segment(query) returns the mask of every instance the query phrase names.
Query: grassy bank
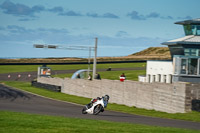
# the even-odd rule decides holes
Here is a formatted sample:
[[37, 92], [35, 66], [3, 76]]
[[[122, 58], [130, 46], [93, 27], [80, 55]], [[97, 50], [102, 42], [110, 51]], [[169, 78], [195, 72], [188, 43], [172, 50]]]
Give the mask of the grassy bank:
[[187, 133], [195, 133], [199, 131], [191, 130], [174, 128], [164, 127], [149, 126], [136, 124], [121, 123], [115, 122], [111, 122], [99, 120], [92, 120], [73, 118], [59, 117], [42, 115], [38, 115], [23, 113], [10, 112], [0, 111], [0, 132], [3, 133], [62, 133], [83, 132], [89, 132], [87, 133], [94, 132], [105, 132], [109, 133], [110, 132], [115, 133], [120, 132], [118, 133], [124, 132], [145, 133], [168, 133], [172, 132]]
[[[110, 71], [98, 72], [101, 76], [102, 79], [118, 80], [119, 80], [119, 76], [123, 73], [125, 73], [127, 81], [128, 80], [136, 80], [134, 81], [138, 80], [138, 75], [144, 75], [146, 74], [146, 70], [130, 70], [126, 71]], [[52, 77], [66, 78], [66, 77], [70, 78], [72, 75], [72, 73], [68, 74], [70, 73], [66, 74], [62, 74], [52, 75]]]
[[[0, 73], [9, 73], [20, 72], [24, 72], [37, 71], [38, 66], [41, 66], [39, 65], [0, 65]], [[99, 64], [97, 65], [97, 69], [105, 69], [105, 70], [110, 67], [113, 68], [128, 68], [141, 67], [145, 67], [146, 65], [146, 63], [113, 63], [111, 64]], [[80, 64], [76, 65], [49, 65], [47, 66], [53, 69], [51, 70], [71, 70], [78, 69], [76, 70], [81, 69], [88, 69], [88, 65], [86, 64]], [[90, 64], [92, 70], [92, 63], [91, 65]]]
[[[99, 72], [99, 75], [100, 73], [102, 79], [105, 79], [118, 80], [120, 75], [123, 73], [125, 73], [127, 79], [130, 80], [136, 80], [138, 79], [138, 75], [144, 75], [146, 72], [146, 70], [130, 70], [128, 71], [107, 71]], [[8, 73], [23, 72], [37, 71], [38, 66], [36, 65], [1, 65], [0, 68], [0, 74], [4, 73]], [[99, 64], [97, 65], [97, 69], [103, 69], [105, 70], [110, 67], [111, 68], [128, 68], [145, 67], [146, 65], [146, 63], [114, 63], [110, 64]], [[89, 65], [85, 64], [79, 64], [77, 65], [48, 65], [51, 69], [52, 67], [52, 71], [57, 70], [72, 70], [87, 69]], [[73, 73], [63, 74], [52, 75], [52, 77], [61, 77], [59, 78], [71, 77]], [[92, 70], [92, 66], [91, 64], [91, 68]]]
[[[200, 122], [200, 113], [198, 112], [197, 112], [181, 113], [172, 114], [156, 111], [152, 110], [138, 109], [140, 108], [130, 107], [122, 105], [113, 104], [109, 104], [107, 109], [110, 110], [118, 111], [126, 113], [142, 115], [149, 116], [165, 118], [176, 119], [193, 121]], [[67, 101], [84, 105], [88, 103], [90, 100], [89, 98], [85, 98], [71, 95], [64, 94], [56, 92], [54, 92], [43, 89], [32, 87], [30, 83], [26, 82], [10, 82], [6, 81], [4, 83], [10, 86], [17, 88], [34, 93], [44, 96], [60, 100]]]

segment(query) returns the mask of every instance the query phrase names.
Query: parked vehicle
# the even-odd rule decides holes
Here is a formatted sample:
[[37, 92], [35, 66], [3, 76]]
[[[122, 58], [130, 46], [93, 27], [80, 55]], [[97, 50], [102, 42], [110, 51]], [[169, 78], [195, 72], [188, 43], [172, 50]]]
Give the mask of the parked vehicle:
[[86, 113], [91, 114], [98, 115], [99, 113], [104, 111], [104, 108], [106, 108], [108, 103], [109, 97], [110, 96], [106, 95], [101, 98], [99, 97], [95, 98], [97, 99], [92, 99], [90, 103], [84, 106], [82, 110], [82, 114], [88, 114]]

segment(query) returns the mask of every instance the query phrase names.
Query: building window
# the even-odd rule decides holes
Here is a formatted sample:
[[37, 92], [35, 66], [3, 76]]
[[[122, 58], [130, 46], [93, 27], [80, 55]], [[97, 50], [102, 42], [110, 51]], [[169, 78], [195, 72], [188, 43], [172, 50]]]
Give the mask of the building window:
[[174, 60], [174, 64], [175, 62], [174, 66], [174, 68], [175, 66], [174, 71], [175, 69], [174, 74], [179, 75], [186, 75], [190, 76], [195, 75], [193, 76], [198, 75], [200, 76], [200, 58], [188, 58], [178, 57], [177, 59], [177, 56]]
[[184, 25], [185, 36], [186, 35], [200, 35], [200, 25], [191, 25], [187, 24], [189, 25]]
[[200, 25], [198, 25], [197, 28], [197, 35], [200, 35]]
[[187, 59], [181, 59], [181, 67], [180, 74], [187, 74], [187, 66], [188, 62], [187, 64]]
[[199, 49], [189, 48], [185, 48], [184, 51], [184, 55], [187, 56], [199, 56], [200, 54], [200, 50]]
[[200, 75], [200, 59], [198, 59], [198, 66], [199, 72], [198, 70], [198, 75]]
[[188, 62], [188, 67], [189, 69], [188, 74], [191, 75], [197, 75], [197, 69], [198, 63], [198, 59], [189, 59]]
[[190, 56], [190, 49], [186, 48], [185, 47], [184, 52], [185, 56]]
[[186, 35], [192, 35], [192, 30], [191, 32], [192, 26], [188, 24], [189, 25], [184, 25], [185, 36]]

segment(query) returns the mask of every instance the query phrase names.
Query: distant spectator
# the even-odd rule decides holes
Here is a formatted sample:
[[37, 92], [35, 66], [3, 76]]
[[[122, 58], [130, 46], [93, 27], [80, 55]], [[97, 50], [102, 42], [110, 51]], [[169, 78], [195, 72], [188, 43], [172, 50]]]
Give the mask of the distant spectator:
[[76, 78], [80, 79], [80, 74], [78, 72], [76, 75]]
[[92, 75], [90, 73], [88, 76], [88, 80], [92, 80]]
[[95, 74], [95, 79], [101, 80], [100, 74], [98, 73]]
[[121, 82], [123, 82], [126, 78], [125, 74], [123, 72], [122, 75], [119, 77]]

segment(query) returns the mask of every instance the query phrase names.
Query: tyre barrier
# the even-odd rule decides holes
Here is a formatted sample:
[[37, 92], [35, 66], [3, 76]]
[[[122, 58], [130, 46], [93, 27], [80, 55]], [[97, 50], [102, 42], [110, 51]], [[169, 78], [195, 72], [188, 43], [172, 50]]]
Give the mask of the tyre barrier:
[[197, 111], [200, 112], [200, 100], [192, 100], [192, 109], [193, 111]]
[[41, 83], [36, 81], [32, 81], [31, 84], [32, 86], [45, 89], [58, 92], [61, 92], [61, 86], [52, 85], [48, 84]]

